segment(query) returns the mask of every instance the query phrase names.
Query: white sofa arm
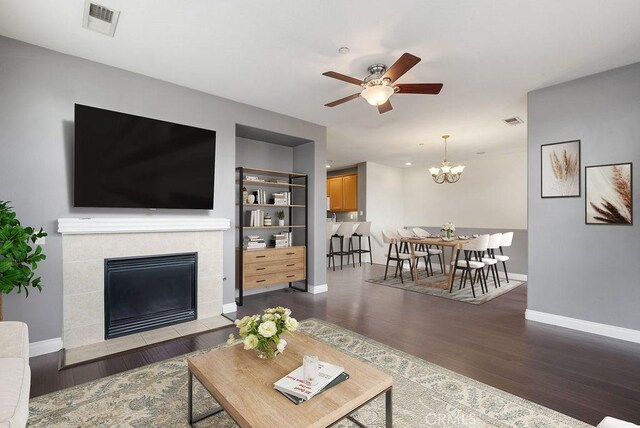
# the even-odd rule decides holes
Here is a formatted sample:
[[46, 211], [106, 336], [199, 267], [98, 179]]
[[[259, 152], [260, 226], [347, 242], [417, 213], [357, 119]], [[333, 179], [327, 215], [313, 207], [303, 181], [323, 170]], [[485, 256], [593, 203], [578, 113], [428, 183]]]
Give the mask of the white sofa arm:
[[2, 321], [0, 324], [0, 358], [23, 358], [28, 360], [29, 356], [29, 345], [28, 328], [25, 323], [12, 321]]

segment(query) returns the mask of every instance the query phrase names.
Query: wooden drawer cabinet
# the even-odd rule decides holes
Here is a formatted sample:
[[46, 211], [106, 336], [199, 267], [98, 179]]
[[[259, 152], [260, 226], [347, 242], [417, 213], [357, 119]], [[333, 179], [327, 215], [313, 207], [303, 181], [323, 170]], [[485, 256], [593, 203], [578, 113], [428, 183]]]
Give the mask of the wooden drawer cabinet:
[[245, 289], [255, 288], [270, 285], [303, 280], [306, 278], [305, 265], [305, 246], [297, 246], [278, 249], [250, 250], [244, 250], [243, 259], [243, 285]]

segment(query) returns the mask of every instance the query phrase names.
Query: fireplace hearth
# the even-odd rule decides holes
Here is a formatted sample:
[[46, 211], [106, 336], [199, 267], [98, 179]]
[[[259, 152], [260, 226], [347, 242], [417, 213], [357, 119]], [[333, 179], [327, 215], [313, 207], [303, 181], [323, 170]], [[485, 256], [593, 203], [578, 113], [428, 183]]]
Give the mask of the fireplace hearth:
[[104, 260], [104, 293], [105, 339], [113, 338], [192, 320], [197, 319], [197, 253], [175, 254], [120, 258], [109, 258]]

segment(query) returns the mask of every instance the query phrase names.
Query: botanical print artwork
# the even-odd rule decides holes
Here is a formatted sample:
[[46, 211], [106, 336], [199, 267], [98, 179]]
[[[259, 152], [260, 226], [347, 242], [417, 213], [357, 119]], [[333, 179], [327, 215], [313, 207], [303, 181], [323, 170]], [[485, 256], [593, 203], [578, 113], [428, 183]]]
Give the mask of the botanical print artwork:
[[586, 224], [632, 224], [632, 163], [591, 166], [585, 168], [586, 180]]
[[580, 196], [580, 140], [543, 145], [541, 148], [542, 160], [542, 197], [567, 197]]

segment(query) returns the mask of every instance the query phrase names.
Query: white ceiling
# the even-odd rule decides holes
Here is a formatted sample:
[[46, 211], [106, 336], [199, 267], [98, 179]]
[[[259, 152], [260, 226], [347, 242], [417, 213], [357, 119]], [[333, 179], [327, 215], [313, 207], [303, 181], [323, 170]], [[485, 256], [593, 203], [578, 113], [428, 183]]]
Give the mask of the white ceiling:
[[[434, 163], [442, 157], [441, 134], [450, 133], [450, 157], [453, 162], [474, 156], [477, 151], [493, 153], [525, 150], [527, 126], [509, 127], [500, 120], [517, 115], [526, 120], [526, 95], [527, 91], [640, 61], [640, 0], [458, 0], [440, 1], [250, 0], [98, 0], [101, 4], [122, 11], [114, 39], [82, 28], [83, 0], [0, 0], [0, 31], [2, 35], [324, 125], [329, 128], [329, 156], [335, 168], [367, 160], [393, 165]], [[405, 51], [421, 57], [423, 61], [401, 78], [400, 82], [444, 82], [440, 96], [393, 95], [394, 111], [381, 115], [361, 98], [334, 108], [323, 107], [324, 103], [352, 94], [358, 87], [322, 76], [322, 72], [332, 70], [363, 79], [368, 65], [380, 62], [390, 65]], [[348, 46], [352, 51], [346, 55], [337, 53], [340, 46]]]

